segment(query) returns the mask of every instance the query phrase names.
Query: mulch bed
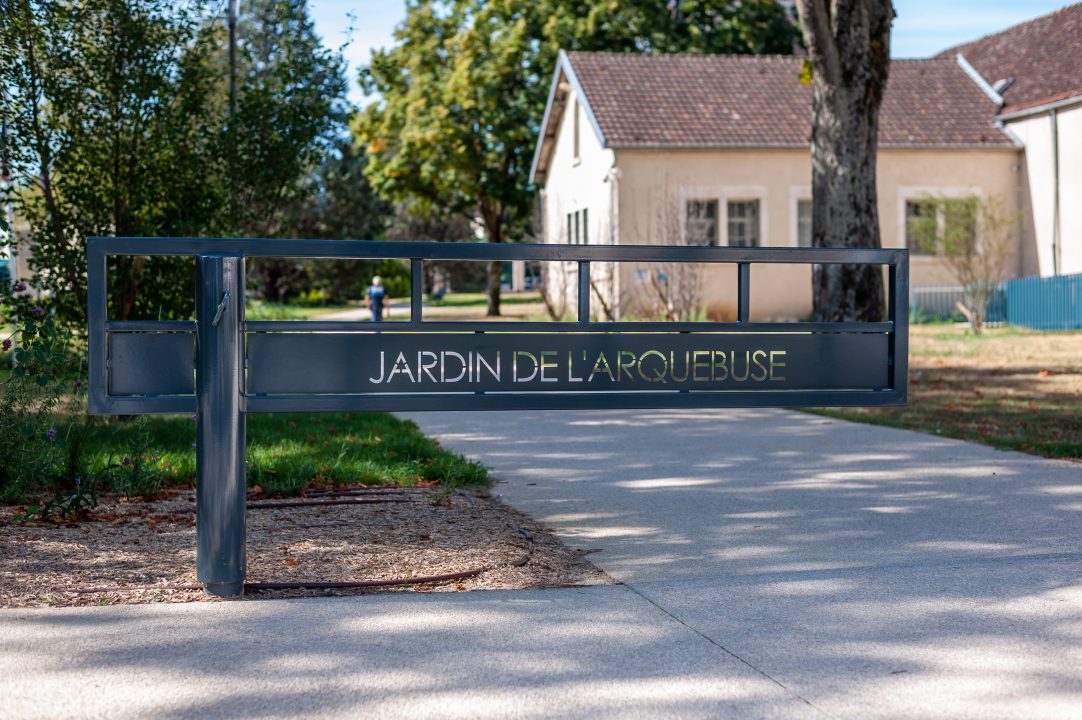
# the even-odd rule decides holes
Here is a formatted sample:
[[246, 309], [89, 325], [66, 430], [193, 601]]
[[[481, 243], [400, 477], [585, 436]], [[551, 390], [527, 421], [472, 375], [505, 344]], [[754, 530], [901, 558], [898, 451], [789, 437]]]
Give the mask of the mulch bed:
[[[246, 592], [246, 599], [415, 591], [463, 591], [485, 589], [514, 589], [606, 584], [614, 582], [585, 559], [590, 550], [569, 549], [536, 522], [482, 491], [412, 488], [339, 488], [353, 495], [314, 495], [303, 500], [330, 504], [307, 506], [280, 506], [291, 501], [254, 498], [249, 501], [247, 544], [248, 582], [334, 582], [368, 580], [399, 580], [488, 569], [471, 577], [422, 584], [408, 583], [380, 588], [263, 590]], [[175, 490], [156, 500], [141, 502], [105, 501], [87, 518], [71, 523], [45, 522], [17, 523], [12, 520], [13, 508], [0, 508], [0, 607], [77, 606], [128, 603], [214, 601], [199, 589], [182, 589], [196, 583], [194, 491]], [[351, 499], [378, 500], [359, 504], [339, 504]], [[106, 592], [75, 592], [103, 587]]]

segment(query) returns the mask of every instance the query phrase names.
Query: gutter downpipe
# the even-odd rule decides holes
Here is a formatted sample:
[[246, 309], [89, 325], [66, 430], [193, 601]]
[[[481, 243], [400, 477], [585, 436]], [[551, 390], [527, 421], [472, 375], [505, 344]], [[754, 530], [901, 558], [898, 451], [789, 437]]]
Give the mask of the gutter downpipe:
[[[616, 165], [615, 152], [613, 164], [608, 173], [606, 179], [610, 184], [609, 223], [609, 245], [617, 245], [619, 240], [618, 227], [619, 212], [618, 207], [618, 190], [619, 170]], [[609, 265], [610, 279], [611, 306], [615, 316], [608, 319], [615, 321], [619, 319], [619, 274], [614, 263]]]
[[1058, 130], [1058, 116], [1056, 108], [1051, 108], [1050, 113], [1052, 140], [1053, 168], [1053, 221], [1052, 244], [1052, 255], [1053, 275], [1058, 277], [1059, 273], [1060, 229], [1060, 174]]

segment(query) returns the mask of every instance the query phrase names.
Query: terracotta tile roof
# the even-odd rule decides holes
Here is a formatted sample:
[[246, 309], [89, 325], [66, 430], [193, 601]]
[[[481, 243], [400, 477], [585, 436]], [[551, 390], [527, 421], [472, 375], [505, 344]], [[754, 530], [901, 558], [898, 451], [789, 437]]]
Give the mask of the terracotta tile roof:
[[960, 53], [991, 85], [1002, 79], [1013, 79], [1014, 83], [1002, 93], [1006, 105], [1002, 112], [1007, 113], [1059, 99], [1082, 95], [1082, 3], [1078, 3], [974, 41], [945, 50], [936, 57], [952, 57]]
[[[811, 118], [811, 86], [799, 83], [800, 59], [784, 56], [652, 55], [574, 52], [567, 56], [610, 147], [808, 147]], [[881, 112], [880, 145], [886, 147], [1012, 146], [1008, 137], [992, 125], [997, 105], [967, 76], [954, 59], [894, 60]]]

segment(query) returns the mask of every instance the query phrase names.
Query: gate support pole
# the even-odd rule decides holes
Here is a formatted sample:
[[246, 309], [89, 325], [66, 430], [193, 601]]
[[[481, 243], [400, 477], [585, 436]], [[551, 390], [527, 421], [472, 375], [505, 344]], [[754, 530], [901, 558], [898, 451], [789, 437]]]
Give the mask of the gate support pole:
[[197, 338], [196, 364], [197, 420], [197, 577], [209, 595], [231, 597], [242, 596], [246, 571], [246, 515], [245, 418], [242, 403], [243, 373], [243, 344], [240, 330], [243, 316], [244, 290], [243, 258], [218, 255], [201, 255], [197, 258], [196, 295]]

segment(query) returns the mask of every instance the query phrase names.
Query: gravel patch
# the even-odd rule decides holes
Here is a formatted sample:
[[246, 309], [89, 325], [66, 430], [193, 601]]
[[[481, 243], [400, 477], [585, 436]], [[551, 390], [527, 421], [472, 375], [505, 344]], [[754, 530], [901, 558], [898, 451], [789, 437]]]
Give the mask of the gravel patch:
[[[431, 488], [376, 488], [336, 486], [334, 496], [313, 495], [299, 500], [336, 504], [282, 507], [290, 500], [251, 499], [248, 515], [248, 582], [330, 582], [408, 579], [486, 569], [472, 577], [422, 584], [410, 583], [378, 588], [318, 590], [262, 590], [246, 592], [245, 599], [419, 591], [434, 592], [558, 587], [615, 583], [585, 559], [591, 550], [566, 547], [542, 526], [484, 491]], [[0, 607], [74, 606], [161, 602], [219, 601], [198, 590], [183, 587], [196, 584], [194, 491], [172, 491], [158, 500], [139, 502], [105, 501], [87, 518], [72, 523], [44, 522], [18, 524], [11, 519], [15, 508], [0, 508]], [[104, 592], [75, 592], [95, 588], [109, 589]], [[342, 504], [338, 501], [357, 499], [361, 504]]]

